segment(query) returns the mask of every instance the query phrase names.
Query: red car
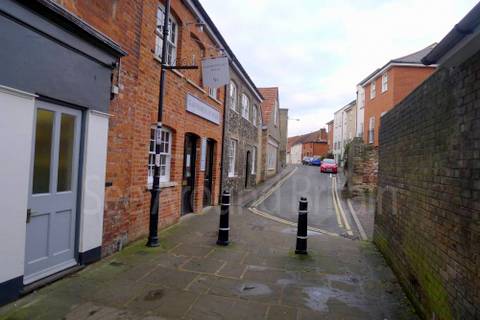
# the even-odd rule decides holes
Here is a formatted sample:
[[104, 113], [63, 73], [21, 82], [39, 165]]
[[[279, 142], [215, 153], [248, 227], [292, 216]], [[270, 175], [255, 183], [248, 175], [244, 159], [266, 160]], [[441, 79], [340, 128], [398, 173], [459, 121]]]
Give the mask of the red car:
[[334, 159], [323, 159], [320, 168], [320, 172], [323, 173], [337, 173], [337, 165]]

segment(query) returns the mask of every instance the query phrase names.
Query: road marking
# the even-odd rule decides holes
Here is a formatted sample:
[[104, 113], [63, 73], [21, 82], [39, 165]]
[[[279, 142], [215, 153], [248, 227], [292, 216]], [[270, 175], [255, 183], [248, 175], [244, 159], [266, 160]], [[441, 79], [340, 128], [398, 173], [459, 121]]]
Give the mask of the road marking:
[[[272, 215], [253, 207], [249, 207], [248, 209], [253, 213], [268, 219], [284, 224], [294, 227], [296, 227], [297, 223], [292, 222]], [[307, 228], [308, 230], [313, 232], [320, 233], [332, 236], [339, 237], [340, 235], [321, 229], [313, 227], [308, 226]]]
[[253, 203], [252, 203], [251, 207], [256, 207], [270, 197], [274, 192], [280, 188], [283, 183], [295, 173], [298, 169], [298, 167], [295, 167], [291, 172], [277, 182], [277, 184], [273, 187], [266, 193], [260, 197]]
[[352, 216], [356, 224], [357, 228], [358, 229], [362, 240], [368, 240], [368, 238], [360, 221], [351, 203], [350, 199], [347, 199], [347, 203]]
[[352, 231], [349, 223], [347, 219], [338, 195], [337, 188], [336, 179], [333, 179], [335, 187], [333, 191], [335, 195], [337, 202], [338, 208], [343, 219], [347, 233], [349, 236], [353, 236], [353, 232]]
[[334, 207], [334, 209], [337, 219], [337, 223], [340, 228], [344, 228], [344, 226], [342, 222], [339, 210], [336, 202], [334, 190], [335, 188], [334, 179], [332, 179], [332, 199]]

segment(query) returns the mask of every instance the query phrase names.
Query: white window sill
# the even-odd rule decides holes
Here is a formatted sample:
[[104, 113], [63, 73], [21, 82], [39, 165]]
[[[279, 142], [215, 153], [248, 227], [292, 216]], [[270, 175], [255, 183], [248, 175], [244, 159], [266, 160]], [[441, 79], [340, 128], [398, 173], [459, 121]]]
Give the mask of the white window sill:
[[236, 175], [228, 175], [228, 178], [238, 178], [238, 176]]
[[[160, 182], [160, 187], [161, 189], [166, 188], [174, 187], [178, 185], [178, 183], [173, 181], [169, 181], [167, 182]], [[147, 190], [151, 190], [152, 189], [152, 185], [148, 185], [147, 188]]]

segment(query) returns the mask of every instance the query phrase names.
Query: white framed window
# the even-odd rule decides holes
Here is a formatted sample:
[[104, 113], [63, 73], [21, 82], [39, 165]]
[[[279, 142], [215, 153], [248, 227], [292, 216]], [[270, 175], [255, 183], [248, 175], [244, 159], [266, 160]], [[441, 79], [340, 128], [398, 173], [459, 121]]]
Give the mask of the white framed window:
[[258, 124], [258, 120], [257, 122], [258, 116], [258, 106], [256, 105], [254, 105], [252, 109], [252, 122], [254, 126], [257, 126]]
[[369, 122], [369, 137], [368, 139], [369, 143], [374, 143], [374, 139], [375, 125], [375, 117], [370, 117]]
[[386, 92], [388, 89], [388, 74], [386, 71], [382, 76], [382, 93]]
[[375, 80], [371, 82], [370, 87], [370, 99], [371, 99], [375, 98], [376, 94], [376, 82]]
[[[178, 34], [178, 24], [174, 18], [170, 14], [169, 21], [169, 33], [167, 39], [167, 54], [166, 61], [167, 65], [175, 65], [176, 63], [177, 48]], [[158, 5], [157, 10], [156, 24], [156, 28], [155, 35], [156, 33], [155, 55], [160, 58], [161, 58], [163, 43], [163, 32], [162, 32], [165, 16], [165, 10], [162, 5]]]
[[[166, 128], [162, 128], [160, 136], [160, 146], [159, 144], [160, 152], [160, 182], [166, 182], [170, 181], [171, 155], [172, 134], [170, 130]], [[148, 164], [147, 187], [151, 188], [153, 184], [154, 172], [155, 166], [155, 162], [156, 128], [152, 127], [150, 130], [150, 142]]]
[[230, 144], [228, 150], [228, 158], [229, 162], [228, 171], [228, 176], [230, 177], [234, 177], [235, 175], [236, 151], [237, 153], [237, 140], [233, 139], [230, 139]]
[[217, 88], [208, 88], [208, 92], [209, 96], [213, 98], [213, 99], [217, 99], [218, 97], [218, 92]]
[[229, 90], [230, 108], [235, 111], [237, 111], [238, 97], [238, 91], [237, 86], [234, 81], [230, 81]]
[[257, 147], [255, 146], [253, 146], [252, 151], [252, 155], [251, 174], [255, 174], [256, 173], [257, 151]]
[[242, 94], [242, 115], [245, 119], [249, 120], [250, 112], [250, 103], [249, 99], [246, 94]]
[[276, 169], [277, 157], [277, 148], [274, 146], [270, 144], [269, 144], [267, 148], [268, 149], [267, 160], [267, 166], [268, 170], [274, 170]]

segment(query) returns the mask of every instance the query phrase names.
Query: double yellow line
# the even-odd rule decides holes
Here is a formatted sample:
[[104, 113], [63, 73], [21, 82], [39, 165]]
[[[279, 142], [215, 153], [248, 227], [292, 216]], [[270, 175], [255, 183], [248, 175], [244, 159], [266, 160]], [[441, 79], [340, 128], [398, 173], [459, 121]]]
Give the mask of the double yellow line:
[[337, 218], [337, 222], [339, 227], [345, 229], [347, 233], [349, 236], [353, 236], [353, 233], [349, 222], [344, 211], [338, 195], [337, 188], [337, 183], [336, 178], [334, 175], [332, 178], [332, 197], [335, 210]]

